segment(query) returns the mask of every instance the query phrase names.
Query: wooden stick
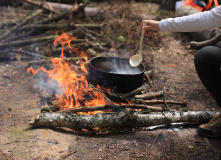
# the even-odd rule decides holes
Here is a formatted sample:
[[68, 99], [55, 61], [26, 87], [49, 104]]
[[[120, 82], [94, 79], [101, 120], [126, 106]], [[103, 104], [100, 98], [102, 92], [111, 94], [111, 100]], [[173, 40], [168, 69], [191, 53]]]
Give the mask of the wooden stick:
[[[49, 36], [39, 37], [30, 39], [22, 40], [15, 41], [9, 42], [0, 43], [0, 49], [4, 49], [6, 47], [13, 47], [29, 45], [35, 43], [41, 43], [46, 41], [50, 41], [55, 39], [59, 36], [57, 35], [51, 35]], [[77, 39], [72, 42], [78, 43], [83, 42], [86, 40], [82, 39]]]
[[[123, 113], [101, 114], [100, 113], [93, 115], [81, 115], [61, 113], [43, 113], [38, 117], [30, 120], [29, 125], [41, 127], [64, 127], [74, 129], [86, 129], [99, 128], [130, 127], [145, 127], [157, 125], [174, 123], [181, 122], [191, 122], [204, 123], [209, 121], [213, 116], [214, 112], [208, 111], [189, 111], [180, 113], [175, 111], [171, 112], [165, 111], [167, 112], [159, 112], [147, 114], [139, 114], [134, 112], [132, 113]], [[218, 114], [221, 112], [217, 113]]]
[[37, 57], [46, 58], [50, 58], [36, 53], [29, 52], [21, 50], [10, 50], [10, 52], [21, 53], [19, 54], [24, 54]]
[[24, 25], [29, 21], [41, 13], [42, 13], [42, 10], [38, 10], [36, 11], [31, 15], [26, 18], [20, 23], [12, 28], [12, 29], [8, 31], [0, 37], [0, 41], [5, 38], [10, 34], [17, 30], [18, 28]]
[[194, 41], [190, 42], [190, 47], [193, 49], [200, 49], [206, 46], [212, 46], [219, 42], [220, 40], [221, 42], [221, 34], [219, 34], [217, 35], [211, 39], [204, 41], [200, 42], [196, 42]]
[[156, 92], [150, 92], [146, 94], [138, 95], [135, 96], [135, 99], [151, 99], [155, 97], [163, 96], [163, 91], [160, 91]]
[[69, 113], [67, 114], [71, 113], [84, 112], [89, 112], [102, 110], [115, 109], [123, 109], [127, 108], [136, 109], [141, 109], [148, 110], [156, 112], [161, 112], [166, 110], [160, 107], [151, 106], [134, 104], [135, 105], [111, 105], [95, 106], [87, 106], [79, 107], [75, 107], [68, 109], [67, 109], [63, 111], [59, 111], [62, 113]]
[[[136, 100], [138, 103], [139, 101], [146, 104], [164, 104], [164, 101], [162, 100]], [[183, 102], [171, 101], [167, 101], [167, 104], [172, 104], [183, 105], [187, 105], [187, 102]]]
[[112, 94], [119, 96], [123, 98], [131, 98], [135, 96], [136, 97], [135, 95], [142, 91], [146, 89], [145, 86], [142, 86], [138, 88], [133, 91], [130, 92], [125, 94], [115, 93]]
[[23, 40], [21, 40], [9, 42], [0, 43], [0, 49], [4, 49], [6, 47], [13, 47], [22, 46], [29, 45], [35, 43], [39, 43], [44, 42], [49, 40], [53, 40], [59, 36], [57, 35], [51, 35], [49, 36], [41, 37], [29, 39]]
[[25, 2], [32, 5], [40, 7], [48, 11], [58, 14], [60, 14], [60, 12], [56, 10], [51, 9], [45, 5], [37, 3], [33, 1], [29, 0], [22, 0]]
[[[44, 60], [40, 60], [30, 61], [29, 60], [28, 65], [36, 65], [44, 63], [50, 63], [51, 61], [51, 59], [48, 59]], [[65, 56], [64, 60], [68, 62], [79, 60], [83, 60], [85, 58], [83, 57], [74, 57], [66, 58]]]
[[77, 27], [82, 27], [94, 29], [100, 29], [102, 25], [103, 24], [31, 24], [24, 26], [18, 29], [21, 31], [23, 30], [34, 29], [56, 29], [69, 28], [73, 28], [75, 29]]

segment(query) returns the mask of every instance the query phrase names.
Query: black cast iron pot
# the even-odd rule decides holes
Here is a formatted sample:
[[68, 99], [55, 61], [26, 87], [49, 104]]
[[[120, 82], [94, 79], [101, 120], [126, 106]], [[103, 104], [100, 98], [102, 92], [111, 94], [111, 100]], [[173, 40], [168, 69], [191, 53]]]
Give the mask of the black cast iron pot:
[[97, 84], [105, 88], [116, 89], [115, 91], [119, 93], [128, 93], [136, 89], [141, 86], [142, 86], [143, 80], [143, 76], [145, 69], [144, 65], [142, 64], [139, 66], [134, 68], [129, 64], [129, 60], [124, 58], [110, 57], [95, 57], [90, 61], [89, 68], [89, 74], [88, 79], [89, 83], [90, 83], [96, 86]]

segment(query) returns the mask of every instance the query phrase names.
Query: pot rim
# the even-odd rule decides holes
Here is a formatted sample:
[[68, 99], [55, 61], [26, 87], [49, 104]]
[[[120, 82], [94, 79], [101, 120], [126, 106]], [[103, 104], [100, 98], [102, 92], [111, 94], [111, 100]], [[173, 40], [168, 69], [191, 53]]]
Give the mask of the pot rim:
[[91, 59], [89, 64], [90, 66], [91, 67], [95, 70], [103, 73], [115, 75], [139, 75], [144, 73], [145, 71], [145, 65], [142, 63], [137, 67], [134, 68], [139, 68], [140, 66], [141, 70], [139, 73], [133, 74], [129, 74], [115, 73], [107, 72], [100, 70], [96, 68], [92, 65], [92, 61], [95, 61], [97, 59], [101, 59], [99, 58], [106, 59], [115, 59], [124, 60], [128, 61], [129, 64], [129, 59], [125, 58], [117, 57], [106, 57], [98, 56], [100, 57], [95, 57]]

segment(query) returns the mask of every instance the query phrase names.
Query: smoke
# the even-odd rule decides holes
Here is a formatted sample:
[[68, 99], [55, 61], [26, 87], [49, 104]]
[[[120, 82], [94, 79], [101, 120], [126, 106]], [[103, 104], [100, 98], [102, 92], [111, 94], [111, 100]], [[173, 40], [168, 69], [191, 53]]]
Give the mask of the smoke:
[[51, 95], [62, 95], [63, 93], [63, 92], [60, 88], [59, 83], [57, 81], [50, 78], [48, 78], [48, 74], [41, 71], [39, 72], [35, 75], [35, 81], [34, 88], [37, 89], [44, 91]]
[[117, 74], [121, 74], [130, 75], [139, 74], [143, 72], [142, 68], [138, 66], [139, 67], [133, 67], [129, 64], [129, 60], [125, 59], [121, 59], [115, 58], [106, 57], [103, 62], [102, 60], [98, 62], [93, 64], [94, 67], [98, 70], [105, 72]]

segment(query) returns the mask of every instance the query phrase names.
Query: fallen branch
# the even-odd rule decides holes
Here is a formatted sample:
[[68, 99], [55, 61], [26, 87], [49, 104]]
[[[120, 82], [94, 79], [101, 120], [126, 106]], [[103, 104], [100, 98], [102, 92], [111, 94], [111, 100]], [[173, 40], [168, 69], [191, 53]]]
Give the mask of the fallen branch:
[[[137, 102], [141, 102], [147, 104], [164, 104], [164, 100], [136, 100]], [[182, 102], [172, 101], [168, 101], [167, 99], [167, 104], [171, 104], [182, 105], [187, 105], [187, 102]]]
[[[44, 63], [50, 63], [51, 61], [51, 59], [47, 59], [43, 60], [38, 60], [30, 61], [29, 60], [28, 65], [36, 65]], [[74, 57], [66, 58], [65, 56], [64, 60], [67, 62], [70, 62], [78, 60], [82, 60], [85, 58], [83, 57]]]
[[112, 94], [119, 96], [123, 98], [131, 98], [135, 96], [136, 97], [135, 95], [142, 91], [146, 89], [146, 87], [144, 86], [142, 86], [138, 88], [133, 91], [130, 92], [125, 94], [115, 93]]
[[193, 49], [200, 49], [207, 46], [213, 46], [217, 43], [221, 41], [221, 34], [219, 34], [217, 35], [211, 39], [205, 41], [199, 42], [191, 41], [190, 43], [190, 47]]
[[[0, 49], [4, 49], [6, 47], [15, 47], [19, 46], [19, 47], [21, 46], [30, 45], [34, 43], [39, 43], [51, 40], [53, 40], [59, 36], [57, 35], [50, 35], [52, 36], [48, 36], [35, 38], [23, 40], [21, 40], [9, 42], [0, 43]], [[78, 41], [77, 39], [76, 41]]]
[[[30, 39], [22, 40], [8, 42], [0, 43], [0, 49], [4, 49], [6, 47], [15, 47], [19, 46], [19, 47], [21, 46], [30, 45], [34, 43], [40, 43], [53, 40], [57, 38], [59, 36], [57, 35], [52, 35], [48, 36], [40, 37]], [[75, 39], [77, 40], [72, 41], [76, 43], [85, 42], [85, 40], [83, 39]]]
[[213, 116], [214, 112], [208, 111], [189, 111], [187, 112], [181, 112], [183, 113], [175, 112], [164, 112], [147, 114], [127, 113], [104, 114], [99, 113], [94, 115], [81, 115], [61, 113], [43, 113], [37, 118], [32, 119], [29, 123], [29, 125], [41, 127], [62, 127], [74, 129], [85, 129], [100, 128], [104, 128], [111, 127], [109, 128], [120, 127], [142, 127], [153, 126], [157, 125], [174, 123], [179, 122], [191, 122], [204, 123], [209, 121]]
[[72, 6], [69, 10], [54, 17], [50, 18], [47, 19], [41, 22], [38, 23], [41, 24], [47, 24], [52, 22], [56, 22], [59, 21], [64, 18], [71, 14], [73, 14], [83, 10], [83, 9], [86, 5], [88, 2], [89, 1], [85, 1], [85, 3], [83, 4], [76, 5]]
[[56, 10], [52, 9], [54, 8], [49, 7], [49, 4], [48, 6], [41, 4], [35, 2], [30, 0], [22, 0], [25, 2], [32, 5], [40, 7], [48, 11], [55, 13], [60, 14], [60, 12]]
[[62, 113], [66, 113], [71, 114], [69, 113], [85, 112], [90, 112], [102, 110], [108, 110], [112, 109], [119, 110], [127, 108], [136, 109], [140, 109], [147, 110], [155, 112], [161, 112], [166, 110], [160, 107], [156, 107], [152, 106], [142, 105], [135, 104], [133, 105], [112, 105], [96, 106], [87, 106], [79, 107], [75, 107], [68, 109], [67, 109], [63, 111], [59, 111]]
[[151, 99], [156, 97], [163, 96], [163, 91], [160, 91], [156, 92], [150, 92], [146, 94], [138, 95], [135, 96], [135, 99]]
[[103, 24], [31, 24], [24, 26], [18, 29], [21, 31], [23, 30], [34, 29], [56, 29], [71, 28], [82, 27], [94, 29], [100, 29], [102, 25]]
[[20, 23], [12, 28], [12, 29], [8, 31], [0, 37], [0, 41], [5, 38], [10, 34], [17, 30], [18, 28], [24, 25], [29, 21], [41, 13], [42, 13], [42, 10], [38, 10], [36, 11], [31, 15], [26, 18]]

